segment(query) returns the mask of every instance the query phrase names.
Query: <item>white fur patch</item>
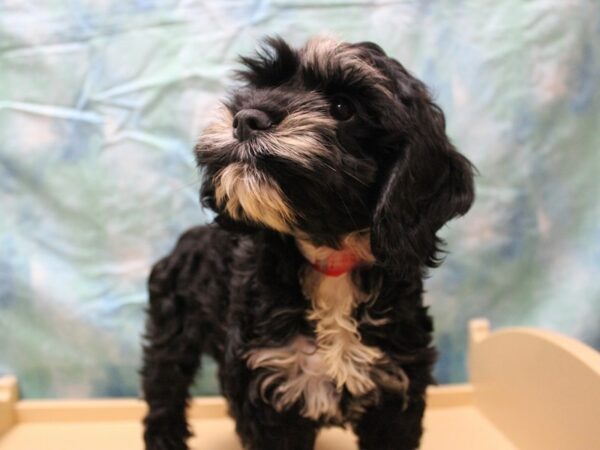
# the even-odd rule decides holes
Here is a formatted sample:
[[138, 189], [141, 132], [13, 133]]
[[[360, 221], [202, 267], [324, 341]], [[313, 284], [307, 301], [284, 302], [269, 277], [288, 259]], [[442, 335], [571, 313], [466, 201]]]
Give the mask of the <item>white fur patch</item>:
[[[363, 345], [356, 321], [351, 314], [358, 304], [369, 300], [375, 293], [368, 295], [358, 289], [353, 282], [351, 272], [335, 277], [326, 276], [306, 264], [301, 275], [302, 286], [305, 295], [313, 304], [307, 318], [315, 324], [316, 339], [299, 336], [286, 346], [278, 348], [264, 348], [251, 351], [248, 358], [248, 366], [253, 369], [264, 368], [270, 371], [260, 382], [261, 396], [278, 410], [285, 410], [301, 399], [304, 405], [301, 412], [304, 416], [315, 420], [322, 417], [333, 419], [340, 418], [339, 403], [344, 386], [353, 396], [361, 396], [374, 390], [376, 386], [370, 375], [373, 368], [378, 362], [384, 361], [384, 355], [380, 349]], [[335, 250], [324, 247], [316, 247], [304, 241], [299, 241], [299, 246], [310, 262]], [[365, 236], [358, 234], [347, 238], [346, 242], [354, 244], [359, 252], [371, 261], [372, 256], [366, 245]], [[269, 389], [274, 390], [268, 399]]]
[[308, 314], [308, 319], [315, 322], [316, 340], [319, 355], [323, 360], [326, 367], [326, 373], [334, 382], [337, 389], [341, 390], [344, 386], [355, 396], [363, 395], [374, 389], [375, 385], [369, 376], [371, 369], [375, 362], [383, 358], [383, 354], [379, 349], [362, 344], [356, 321], [352, 316], [352, 312], [358, 303], [367, 300], [367, 296], [358, 290], [352, 281], [351, 274], [347, 273], [334, 277], [325, 275], [310, 268], [306, 268], [303, 279], [303, 287], [305, 294], [312, 302], [312, 311]]
[[[304, 336], [298, 336], [286, 347], [257, 349], [251, 352], [247, 361], [248, 365], [251, 369], [266, 368], [271, 372], [260, 382], [260, 394], [264, 401], [271, 403], [276, 410], [281, 411], [291, 406], [302, 399], [303, 403], [301, 414], [305, 417], [316, 420], [323, 416], [331, 418], [339, 417], [340, 412], [338, 407], [341, 394], [335, 387], [327, 373], [326, 368], [313, 340]], [[275, 385], [271, 398], [267, 397], [267, 390]]]

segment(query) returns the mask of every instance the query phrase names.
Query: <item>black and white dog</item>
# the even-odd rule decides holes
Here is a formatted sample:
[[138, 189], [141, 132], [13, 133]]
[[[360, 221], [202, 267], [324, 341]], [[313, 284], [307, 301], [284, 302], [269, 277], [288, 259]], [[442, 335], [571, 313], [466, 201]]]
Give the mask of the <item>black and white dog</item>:
[[419, 447], [427, 386], [431, 384], [435, 351], [431, 345], [432, 322], [422, 301], [423, 278], [429, 268], [439, 264], [441, 240], [435, 234], [448, 220], [466, 213], [474, 200], [472, 163], [456, 151], [446, 135], [444, 116], [424, 85], [374, 43], [351, 44], [318, 37], [296, 51], [280, 39], [269, 39], [255, 57], [241, 59], [246, 68], [238, 73], [243, 85], [233, 91], [216, 121], [205, 130], [195, 151], [203, 176], [201, 202], [217, 213], [216, 224], [191, 229], [181, 237], [173, 252], [155, 265], [149, 280], [150, 303], [144, 352], [143, 391], [150, 409], [144, 421], [147, 450], [185, 449], [189, 432], [185, 412], [201, 353], [207, 352], [219, 363], [219, 380], [244, 448], [254, 450], [312, 450], [317, 432], [322, 426], [351, 425], [363, 450], [407, 450]]

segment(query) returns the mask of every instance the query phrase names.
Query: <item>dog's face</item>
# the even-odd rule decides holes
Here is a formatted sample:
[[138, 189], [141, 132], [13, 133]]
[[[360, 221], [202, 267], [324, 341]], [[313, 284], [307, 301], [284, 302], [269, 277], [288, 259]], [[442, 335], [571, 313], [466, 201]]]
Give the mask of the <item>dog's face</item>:
[[370, 229], [373, 252], [382, 263], [434, 264], [437, 240], [434, 233], [448, 220], [467, 211], [473, 200], [472, 165], [451, 146], [445, 134], [444, 115], [431, 99], [425, 86], [374, 43], [349, 44], [326, 38], [315, 38], [296, 51], [279, 39], [268, 39], [262, 51], [252, 58], [241, 58], [246, 68], [238, 73], [244, 84], [234, 91], [222, 109], [219, 119], [205, 130], [196, 149], [198, 162], [205, 172], [201, 194], [203, 203], [215, 210], [221, 223], [266, 227], [323, 245], [338, 246], [342, 237], [351, 232]]

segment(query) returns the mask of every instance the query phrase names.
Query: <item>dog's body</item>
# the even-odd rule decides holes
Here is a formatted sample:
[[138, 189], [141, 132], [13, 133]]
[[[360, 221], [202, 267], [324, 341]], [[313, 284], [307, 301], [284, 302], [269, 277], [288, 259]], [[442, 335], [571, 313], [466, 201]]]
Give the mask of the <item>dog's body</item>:
[[422, 303], [422, 278], [427, 267], [436, 265], [437, 231], [450, 218], [466, 213], [473, 200], [472, 169], [467, 160], [456, 152], [445, 136], [443, 115], [430, 99], [424, 86], [374, 44], [346, 44], [318, 38], [296, 52], [279, 40], [271, 40], [272, 53], [244, 60], [249, 70], [242, 73], [247, 85], [235, 92], [220, 121], [206, 130], [197, 148], [198, 163], [204, 170], [203, 203], [216, 211], [218, 224], [192, 229], [181, 238], [174, 251], [155, 266], [150, 279], [150, 303], [143, 373], [144, 393], [150, 409], [145, 421], [147, 449], [185, 449], [188, 435], [185, 408], [202, 351], [212, 355], [219, 364], [219, 380], [244, 447], [253, 450], [310, 450], [320, 426], [351, 424], [363, 450], [415, 449], [419, 445], [426, 387], [432, 383], [431, 368], [436, 354], [431, 345], [432, 323]]

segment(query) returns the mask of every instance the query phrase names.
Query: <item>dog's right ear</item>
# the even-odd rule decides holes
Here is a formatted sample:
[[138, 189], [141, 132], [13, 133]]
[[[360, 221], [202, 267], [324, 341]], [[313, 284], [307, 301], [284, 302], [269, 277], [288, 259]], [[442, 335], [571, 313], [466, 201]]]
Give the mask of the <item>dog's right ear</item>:
[[405, 157], [398, 157], [385, 177], [373, 215], [371, 231], [371, 244], [374, 255], [381, 265], [402, 272], [409, 268], [436, 267], [441, 261], [440, 254], [443, 241], [436, 236], [437, 231], [448, 221], [464, 214], [469, 210], [474, 198], [471, 163], [457, 151], [440, 155], [438, 167], [425, 170], [432, 178], [422, 178], [411, 169]]
[[437, 266], [441, 261], [440, 253], [443, 241], [435, 235], [446, 222], [467, 212], [474, 201], [473, 165], [455, 149], [445, 133], [445, 122], [443, 112], [432, 100], [424, 85], [405, 71], [399, 63], [390, 59], [398, 84], [397, 95], [402, 104], [402, 123], [396, 126], [405, 130], [403, 143], [398, 143], [392, 153], [392, 161], [380, 184], [379, 195], [372, 219], [371, 242], [373, 253], [380, 264], [400, 273]]

